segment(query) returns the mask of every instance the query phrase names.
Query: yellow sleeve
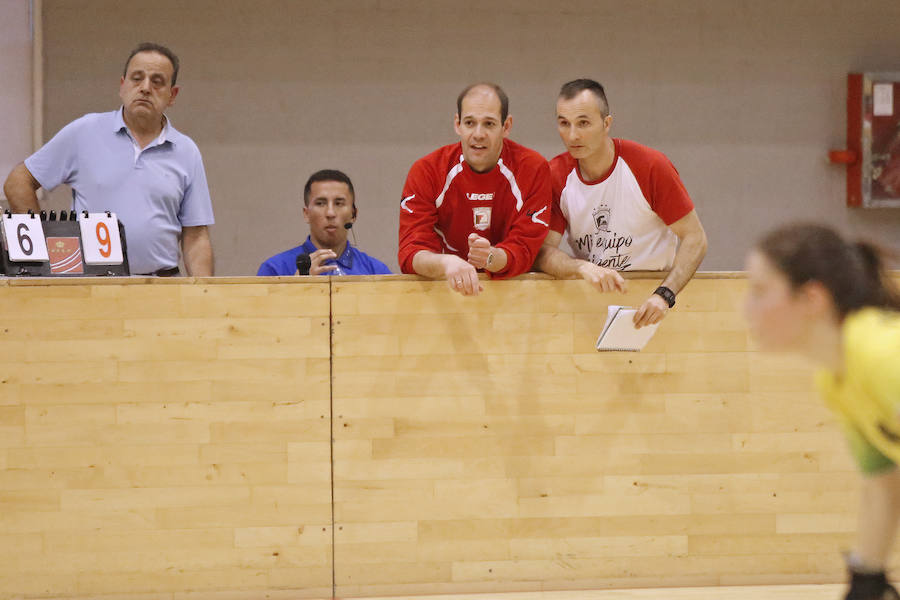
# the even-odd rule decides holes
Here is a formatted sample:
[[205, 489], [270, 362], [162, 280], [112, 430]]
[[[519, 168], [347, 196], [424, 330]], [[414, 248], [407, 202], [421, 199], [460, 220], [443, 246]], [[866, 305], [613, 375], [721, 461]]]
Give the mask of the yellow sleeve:
[[877, 403], [881, 415], [893, 417], [889, 425], [900, 435], [900, 314], [883, 311], [872, 311], [866, 317], [864, 326], [857, 329], [852, 339], [847, 341], [851, 345], [850, 350], [857, 355], [854, 359], [860, 371], [861, 380], [871, 398]]
[[864, 474], [875, 474], [900, 463], [900, 314], [876, 309], [867, 309], [848, 316], [844, 324], [844, 344], [845, 362], [842, 375], [835, 375], [823, 370], [817, 377], [817, 384], [826, 401], [842, 420], [852, 456]]

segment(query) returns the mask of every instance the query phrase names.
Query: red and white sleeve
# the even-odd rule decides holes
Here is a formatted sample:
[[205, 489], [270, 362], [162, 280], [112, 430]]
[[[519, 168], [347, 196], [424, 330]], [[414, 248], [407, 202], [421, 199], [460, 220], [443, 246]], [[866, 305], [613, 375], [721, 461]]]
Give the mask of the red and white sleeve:
[[442, 252], [441, 242], [434, 228], [437, 222], [436, 191], [436, 181], [433, 175], [434, 169], [421, 158], [411, 168], [404, 186], [400, 205], [398, 262], [402, 273], [415, 273], [412, 267], [413, 257], [420, 251]]
[[507, 264], [503, 270], [493, 273], [492, 278], [504, 279], [517, 276], [530, 270], [549, 229], [551, 190], [549, 164], [541, 158], [525, 170], [531, 170], [530, 177], [520, 179], [523, 205], [505, 239], [496, 245], [507, 253]]

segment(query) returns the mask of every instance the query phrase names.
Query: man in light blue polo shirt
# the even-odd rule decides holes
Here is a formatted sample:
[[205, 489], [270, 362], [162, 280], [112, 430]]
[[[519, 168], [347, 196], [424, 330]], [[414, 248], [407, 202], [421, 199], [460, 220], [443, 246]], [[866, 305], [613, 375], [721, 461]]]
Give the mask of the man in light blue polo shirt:
[[384, 263], [354, 247], [348, 242], [348, 233], [358, 215], [352, 182], [347, 175], [340, 171], [327, 169], [316, 172], [308, 179], [304, 187], [304, 217], [310, 228], [310, 234], [303, 244], [275, 255], [263, 262], [258, 270], [257, 276], [286, 276], [298, 274], [298, 257], [305, 255], [306, 261], [303, 275], [359, 275], [390, 274], [390, 270]]
[[184, 264], [190, 276], [209, 276], [213, 275], [213, 256], [208, 227], [215, 222], [201, 155], [195, 143], [174, 128], [163, 111], [174, 103], [179, 90], [176, 85], [179, 63], [177, 56], [164, 46], [146, 43], [136, 47], [127, 60], [119, 91], [123, 106], [113, 112], [88, 114], [68, 124], [39, 150], [13, 169], [5, 183], [4, 191], [14, 212], [38, 211], [37, 188], [53, 189], [64, 182], [72, 187], [74, 210], [94, 212], [113, 211], [125, 226], [129, 267], [133, 274], [178, 275], [180, 241]]

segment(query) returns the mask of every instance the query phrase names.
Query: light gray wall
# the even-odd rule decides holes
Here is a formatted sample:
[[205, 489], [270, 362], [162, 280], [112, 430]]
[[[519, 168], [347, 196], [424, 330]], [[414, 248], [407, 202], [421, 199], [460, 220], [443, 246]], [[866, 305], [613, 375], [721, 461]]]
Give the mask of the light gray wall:
[[900, 70], [900, 1], [878, 0], [851, 3], [834, 0], [497, 0], [489, 3], [466, 0], [158, 0], [149, 4], [103, 0], [45, 0], [45, 133], [48, 137], [77, 115], [116, 107], [118, 80], [128, 49], [147, 38], [168, 44], [182, 57], [181, 94], [170, 114], [177, 127], [194, 138], [203, 151], [216, 210], [215, 242], [218, 274], [252, 274], [265, 257], [297, 244], [307, 233], [300, 212], [301, 187], [310, 172], [327, 166], [348, 171], [358, 189], [360, 246], [396, 268], [397, 216], [402, 185], [411, 162], [438, 146], [455, 141], [451, 127], [456, 93], [467, 83], [488, 78], [502, 84], [510, 95], [514, 138], [550, 157], [564, 150], [554, 128], [554, 100], [561, 82], [586, 75], [606, 84], [615, 120], [613, 133], [665, 151], [679, 169], [709, 234], [710, 248], [704, 270], [739, 270], [746, 248], [762, 230], [792, 218], [817, 219], [888, 242], [900, 241], [900, 210], [861, 211], [845, 208], [843, 168], [826, 163], [827, 150], [845, 145], [845, 73], [860, 70]]
[[28, 0], [0, 0], [0, 208], [8, 208], [2, 190], [2, 182], [11, 169], [31, 151], [32, 121], [32, 74], [31, 63], [32, 49], [29, 4]]

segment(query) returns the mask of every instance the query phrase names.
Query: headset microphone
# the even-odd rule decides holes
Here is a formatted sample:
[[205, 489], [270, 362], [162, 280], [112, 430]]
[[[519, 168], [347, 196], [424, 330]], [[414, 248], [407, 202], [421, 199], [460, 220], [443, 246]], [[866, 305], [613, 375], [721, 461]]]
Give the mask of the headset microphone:
[[350, 231], [353, 235], [354, 245], [358, 247], [358, 244], [354, 229], [353, 228], [353, 222], [348, 222], [343, 225], [345, 229]]

